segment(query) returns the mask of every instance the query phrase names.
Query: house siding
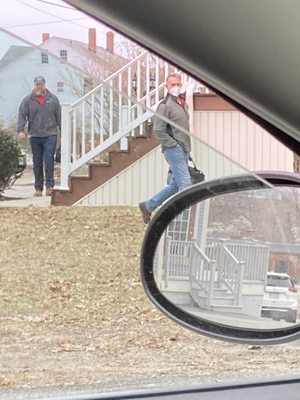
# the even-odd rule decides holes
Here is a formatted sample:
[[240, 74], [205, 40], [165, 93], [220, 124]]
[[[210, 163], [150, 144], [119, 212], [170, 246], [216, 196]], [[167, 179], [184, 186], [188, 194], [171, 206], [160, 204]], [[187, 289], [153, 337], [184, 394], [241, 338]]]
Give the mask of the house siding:
[[[292, 152], [247, 117], [237, 111], [195, 111], [192, 116], [193, 126], [192, 156], [198, 168], [204, 171], [207, 180], [245, 172], [249, 170], [270, 170], [293, 171], [293, 156]], [[166, 184], [167, 166], [159, 146], [136, 163], [78, 202], [78, 205], [125, 205], [136, 206], [139, 202], [148, 198], [161, 189]]]
[[[166, 185], [168, 167], [161, 152], [160, 145], [158, 147], [134, 164], [76, 203], [78, 205], [89, 205], [93, 206], [100, 205], [112, 206], [125, 205], [135, 206], [140, 202], [150, 197]], [[198, 141], [194, 141], [193, 150], [193, 158], [198, 168], [202, 169], [205, 173], [207, 179], [211, 179], [224, 176], [243, 172], [242, 168], [233, 164], [228, 160], [224, 160], [224, 157]]]
[[84, 198], [79, 201], [76, 205], [116, 205], [114, 206], [124, 205], [135, 206], [141, 201], [151, 196], [165, 185], [167, 175], [168, 167], [162, 155], [160, 147], [159, 146], [143, 158], [135, 163], [134, 165], [129, 167]]
[[41, 50], [32, 48], [32, 50], [25, 55], [9, 63], [0, 70], [0, 117], [5, 121], [12, 120], [17, 117], [19, 106], [23, 98], [31, 92], [33, 88], [33, 81], [35, 76], [40, 75], [44, 76], [46, 80], [46, 85], [49, 90], [58, 97], [61, 102], [74, 102], [76, 99], [71, 93], [65, 85], [63, 92], [57, 92], [57, 82], [62, 81], [61, 76], [68, 69], [73, 69], [65, 64], [60, 64], [59, 60], [53, 57], [49, 56], [49, 63], [45, 64], [41, 63]]
[[[109, 52], [104, 49], [100, 50], [102, 58], [97, 57], [87, 49], [83, 43], [77, 42], [70, 39], [63, 39], [54, 37], [42, 43], [39, 48], [35, 47], [23, 46], [30, 49], [25, 55], [17, 56], [0, 69], [0, 118], [6, 121], [13, 121], [17, 116], [19, 105], [21, 101], [33, 88], [33, 81], [35, 76], [40, 75], [45, 76], [47, 88], [59, 98], [60, 102], [67, 102], [72, 103], [78, 99], [83, 94], [84, 88], [84, 78], [94, 74], [98, 81], [103, 79], [117, 70], [127, 62], [125, 59]], [[63, 49], [67, 51], [67, 63], [61, 62], [60, 53]], [[48, 54], [48, 63], [42, 63], [41, 53]], [[58, 91], [58, 82], [63, 82], [63, 91]]]
[[71, 39], [64, 39], [53, 37], [41, 43], [40, 47], [51, 54], [57, 57], [60, 63], [60, 50], [67, 50], [67, 62], [79, 70], [84, 72], [87, 77], [94, 77], [99, 82], [105, 79], [126, 64], [128, 60], [108, 51], [101, 47], [96, 47], [97, 51], [94, 53], [93, 51], [89, 50], [87, 45]]
[[250, 171], [263, 170], [293, 171], [293, 153], [287, 148], [262, 128], [247, 117], [238, 111], [194, 111], [194, 135], [202, 141], [231, 159], [238, 164]]

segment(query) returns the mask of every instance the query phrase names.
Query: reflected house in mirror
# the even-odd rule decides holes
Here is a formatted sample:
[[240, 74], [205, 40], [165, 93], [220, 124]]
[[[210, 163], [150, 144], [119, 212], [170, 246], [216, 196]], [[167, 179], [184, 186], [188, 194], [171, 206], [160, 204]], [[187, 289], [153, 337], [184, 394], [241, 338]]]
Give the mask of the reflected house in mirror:
[[[180, 308], [209, 319], [232, 315], [246, 316], [251, 319], [261, 319], [267, 287], [267, 274], [274, 269], [274, 251], [280, 251], [291, 257], [291, 246], [295, 250], [294, 258], [300, 256], [300, 246], [296, 243], [298, 238], [291, 234], [300, 222], [297, 202], [290, 196], [288, 188], [272, 188], [233, 193], [215, 197], [193, 205], [186, 209], [171, 222], [162, 236], [157, 249], [154, 264], [155, 279], [158, 287], [165, 297]], [[290, 291], [280, 290], [281, 308], [286, 311], [280, 314], [271, 314], [272, 318], [295, 323], [297, 312], [297, 301]], [[299, 275], [300, 268], [297, 262], [293, 267], [292, 278]], [[291, 223], [289, 227], [283, 226], [288, 212]], [[273, 309], [279, 308], [274, 299]], [[294, 318], [290, 317], [291, 309]], [[292, 271], [288, 268], [287, 273]]]
[[242, 240], [224, 239], [208, 237], [208, 222], [210, 205], [208, 200], [186, 210], [171, 223], [161, 241], [164, 249], [164, 257], [160, 257], [160, 249], [157, 253], [157, 276], [161, 291], [167, 293], [168, 298], [173, 300], [176, 304], [189, 305], [195, 305], [202, 310], [260, 316], [264, 292], [265, 279], [268, 268], [269, 246], [263, 243]]

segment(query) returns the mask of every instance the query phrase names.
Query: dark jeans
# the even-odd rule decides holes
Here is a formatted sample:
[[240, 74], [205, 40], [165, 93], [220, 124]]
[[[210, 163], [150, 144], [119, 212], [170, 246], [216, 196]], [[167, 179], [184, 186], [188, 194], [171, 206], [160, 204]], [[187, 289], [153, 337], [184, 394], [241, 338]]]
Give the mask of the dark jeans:
[[[32, 152], [33, 158], [33, 166], [35, 181], [35, 189], [42, 191], [44, 186], [44, 180], [45, 180], [47, 189], [54, 187], [54, 158], [56, 147], [57, 139], [57, 135], [53, 135], [46, 137], [30, 137], [30, 144]], [[44, 177], [44, 166], [45, 168], [45, 179]]]

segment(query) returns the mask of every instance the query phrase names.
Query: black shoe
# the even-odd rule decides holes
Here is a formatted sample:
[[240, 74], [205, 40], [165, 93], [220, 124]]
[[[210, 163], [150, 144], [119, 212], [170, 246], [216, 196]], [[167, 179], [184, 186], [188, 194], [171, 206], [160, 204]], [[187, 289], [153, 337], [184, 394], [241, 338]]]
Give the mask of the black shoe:
[[140, 203], [139, 204], [139, 208], [142, 214], [142, 217], [145, 224], [148, 224], [150, 222], [151, 218], [150, 219], [151, 215], [151, 212], [148, 211], [146, 207], [144, 202]]

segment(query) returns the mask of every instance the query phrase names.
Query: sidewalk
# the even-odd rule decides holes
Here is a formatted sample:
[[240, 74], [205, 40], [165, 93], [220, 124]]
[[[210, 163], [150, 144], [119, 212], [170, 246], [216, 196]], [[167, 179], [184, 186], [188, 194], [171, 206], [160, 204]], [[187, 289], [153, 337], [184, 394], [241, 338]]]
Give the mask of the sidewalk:
[[51, 196], [35, 197], [33, 196], [34, 190], [34, 180], [32, 166], [27, 166], [22, 176], [18, 179], [16, 181], [10, 189], [5, 190], [3, 194], [6, 199], [0, 199], [0, 208], [15, 207], [27, 207], [31, 206], [38, 207], [46, 207], [50, 206], [51, 200]]

